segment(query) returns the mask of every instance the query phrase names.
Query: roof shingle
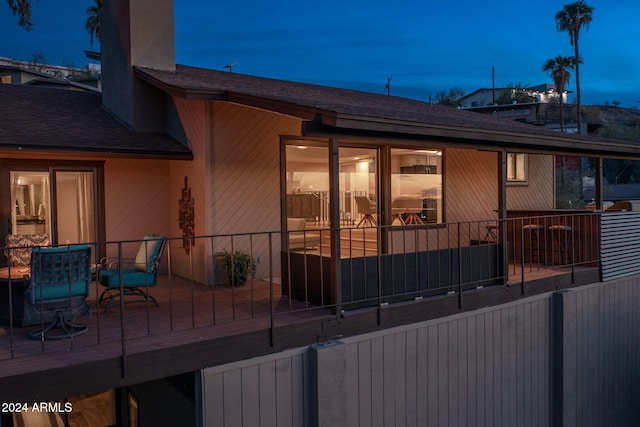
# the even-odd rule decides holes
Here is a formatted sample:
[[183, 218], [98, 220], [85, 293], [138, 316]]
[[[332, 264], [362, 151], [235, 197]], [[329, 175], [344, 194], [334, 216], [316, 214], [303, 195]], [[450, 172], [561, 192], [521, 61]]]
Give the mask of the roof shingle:
[[405, 132], [410, 135], [449, 138], [483, 147], [496, 146], [501, 147], [535, 149], [551, 152], [573, 152], [588, 155], [617, 155], [633, 157], [640, 157], [640, 145], [627, 142], [609, 140], [559, 132], [541, 127], [454, 108], [405, 98], [310, 84], [279, 80], [187, 66], [177, 65], [175, 71], [164, 71], [143, 67], [136, 67], [136, 75], [168, 93], [186, 98], [231, 101], [282, 112], [292, 113], [309, 120], [320, 118], [320, 122], [336, 128], [354, 126], [353, 129], [364, 130]]
[[115, 154], [130, 156], [181, 158], [192, 158], [191, 151], [174, 139], [163, 133], [140, 133], [130, 130], [117, 120], [102, 107], [100, 93], [84, 92], [18, 85], [0, 85], [0, 149], [39, 150]]

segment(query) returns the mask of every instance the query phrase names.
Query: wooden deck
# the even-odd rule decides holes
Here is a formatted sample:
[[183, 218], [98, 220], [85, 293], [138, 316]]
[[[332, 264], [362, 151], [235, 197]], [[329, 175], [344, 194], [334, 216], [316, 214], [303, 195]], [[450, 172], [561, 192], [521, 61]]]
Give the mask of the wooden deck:
[[94, 305], [99, 286], [93, 284], [90, 314], [81, 317], [77, 322], [90, 326], [88, 332], [71, 340], [41, 342], [27, 337], [30, 328], [16, 328], [12, 331], [4, 325], [6, 333], [0, 337], [0, 401], [43, 401], [101, 391], [198, 370], [213, 366], [333, 339], [375, 331], [380, 328], [418, 322], [491, 305], [501, 304], [534, 294], [591, 283], [598, 280], [598, 268], [580, 268], [573, 281], [570, 269], [547, 270], [525, 269], [525, 287], [520, 286], [521, 272], [510, 268], [509, 286], [492, 286], [463, 292], [461, 300], [458, 294], [442, 295], [434, 298], [355, 310], [337, 318], [332, 307], [316, 307], [282, 296], [280, 284], [256, 280], [238, 288], [222, 287], [209, 287], [176, 277], [159, 276], [158, 285], [150, 290], [158, 300], [160, 307], [145, 303], [130, 303], [121, 308], [118, 304], [107, 313]]
[[123, 310], [117, 301], [106, 314], [104, 310], [105, 305], [97, 306], [95, 297], [102, 289], [94, 283], [90, 300], [90, 311], [75, 322], [88, 326], [88, 332], [71, 339], [43, 342], [28, 338], [27, 333], [38, 326], [11, 329], [7, 326], [2, 326], [5, 332], [0, 338], [0, 377], [40, 368], [28, 363], [19, 363], [25, 358], [31, 361], [40, 358], [55, 358], [57, 366], [77, 364], [102, 358], [122, 356], [123, 351], [128, 355], [169, 346], [177, 346], [193, 340], [214, 339], [236, 334], [270, 329], [272, 320], [275, 327], [315, 318], [332, 317], [329, 309], [321, 310], [282, 296], [280, 284], [255, 279], [240, 287], [209, 287], [178, 277], [160, 276], [157, 286], [150, 288], [150, 292], [157, 300], [160, 306], [145, 302], [133, 302], [125, 304]]

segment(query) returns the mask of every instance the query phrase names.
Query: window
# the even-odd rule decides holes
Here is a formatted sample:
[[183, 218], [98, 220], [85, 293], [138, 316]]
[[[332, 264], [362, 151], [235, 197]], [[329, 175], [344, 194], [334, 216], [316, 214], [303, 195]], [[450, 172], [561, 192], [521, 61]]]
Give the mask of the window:
[[442, 186], [442, 151], [438, 149], [424, 149], [418, 150], [394, 148], [391, 152], [391, 188], [392, 210], [392, 225], [435, 223], [443, 223]]
[[528, 180], [527, 163], [527, 155], [522, 153], [507, 153], [507, 184], [518, 184], [522, 185], [527, 184]]

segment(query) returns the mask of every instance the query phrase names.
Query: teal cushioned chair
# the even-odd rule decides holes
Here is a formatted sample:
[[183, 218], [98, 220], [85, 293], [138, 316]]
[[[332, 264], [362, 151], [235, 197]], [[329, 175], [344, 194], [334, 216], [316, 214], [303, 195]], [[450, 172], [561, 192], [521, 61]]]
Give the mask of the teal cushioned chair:
[[87, 245], [74, 245], [61, 247], [34, 247], [31, 256], [29, 284], [25, 292], [26, 301], [29, 306], [29, 313], [35, 318], [31, 319], [31, 323], [40, 323], [41, 327], [29, 332], [29, 337], [37, 339], [59, 339], [72, 337], [86, 332], [87, 326], [74, 323], [76, 318], [85, 313], [89, 308], [86, 300], [91, 279], [91, 247]]
[[98, 274], [99, 283], [106, 288], [102, 293], [99, 299], [99, 305], [106, 301], [105, 313], [109, 311], [115, 299], [124, 297], [123, 302], [146, 301], [159, 305], [154, 297], [148, 293], [148, 288], [156, 285], [156, 278], [159, 265], [166, 241], [166, 237], [153, 234], [145, 235], [139, 248], [135, 259], [131, 268], [120, 268], [117, 262], [106, 265]]

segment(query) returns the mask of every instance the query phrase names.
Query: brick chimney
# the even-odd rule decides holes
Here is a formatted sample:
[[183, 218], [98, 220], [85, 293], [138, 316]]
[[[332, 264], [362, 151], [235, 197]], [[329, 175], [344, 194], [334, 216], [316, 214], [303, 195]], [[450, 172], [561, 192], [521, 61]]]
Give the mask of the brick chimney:
[[173, 0], [110, 0], [104, 2], [101, 13], [101, 39], [102, 93], [104, 106], [124, 123], [136, 131], [165, 131], [165, 105], [164, 96], [160, 91], [137, 79], [133, 74], [133, 66], [143, 66], [161, 70], [175, 71], [175, 54]]

